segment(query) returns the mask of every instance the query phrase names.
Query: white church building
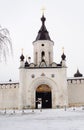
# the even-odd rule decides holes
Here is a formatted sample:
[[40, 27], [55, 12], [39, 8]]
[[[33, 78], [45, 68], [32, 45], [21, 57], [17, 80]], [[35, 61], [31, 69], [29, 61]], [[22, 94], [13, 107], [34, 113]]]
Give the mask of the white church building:
[[41, 27], [35, 40], [33, 43], [33, 54], [34, 60], [32, 64], [31, 61], [31, 57], [28, 57], [28, 61], [26, 60], [24, 54], [22, 53], [20, 57], [19, 77], [19, 82], [15, 83], [17, 82], [10, 81], [5, 83], [0, 83], [0, 109], [33, 109], [41, 107], [42, 108], [54, 108], [63, 107], [68, 106], [66, 107], [73, 106], [83, 106], [84, 104], [84, 78], [82, 74], [81, 74], [78, 69], [75, 75], [74, 73], [74, 77], [70, 78], [67, 78], [67, 74], [66, 57], [64, 53], [61, 55], [61, 61], [58, 63], [57, 64], [54, 60], [53, 62], [53, 51], [54, 43], [51, 39], [45, 25], [46, 18], [45, 18], [43, 14], [41, 20], [42, 24]]

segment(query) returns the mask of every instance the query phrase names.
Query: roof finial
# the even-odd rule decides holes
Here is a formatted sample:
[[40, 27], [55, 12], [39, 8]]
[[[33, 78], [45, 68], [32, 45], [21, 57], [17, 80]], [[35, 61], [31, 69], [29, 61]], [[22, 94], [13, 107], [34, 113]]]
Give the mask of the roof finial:
[[42, 10], [42, 14], [44, 17], [45, 8], [44, 7], [40, 10]]
[[20, 60], [23, 61], [24, 61], [24, 57], [25, 58], [23, 54], [23, 49], [21, 49], [22, 53], [20, 57]]
[[45, 25], [46, 18], [44, 16], [44, 12], [45, 8], [40, 9], [42, 10], [42, 15], [41, 20], [42, 24], [37, 36], [35, 41], [40, 40], [50, 40], [51, 41], [50, 37]]
[[62, 57], [61, 55], [62, 60], [65, 60], [66, 56], [64, 53], [64, 47], [62, 47], [62, 52], [63, 50]]
[[45, 19], [44, 14], [45, 8], [44, 7], [40, 10], [42, 10], [42, 18], [41, 19], [43, 27], [46, 19], [46, 17]]
[[24, 51], [23, 47], [21, 50], [21, 51], [23, 55], [23, 49]]
[[62, 51], [64, 54], [64, 47], [62, 47]]

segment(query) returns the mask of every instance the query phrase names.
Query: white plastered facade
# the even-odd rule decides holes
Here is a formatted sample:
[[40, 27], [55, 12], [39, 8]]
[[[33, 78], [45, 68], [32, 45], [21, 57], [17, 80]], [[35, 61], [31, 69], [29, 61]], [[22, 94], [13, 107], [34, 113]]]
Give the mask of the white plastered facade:
[[[67, 107], [68, 103], [68, 98], [67, 81], [65, 76], [66, 74], [66, 69], [64, 68], [50, 68], [52, 69], [48, 68], [47, 69], [45, 68], [38, 68], [34, 69], [22, 69], [20, 74], [21, 75], [21, 73], [25, 73], [23, 74], [22, 75], [25, 75], [21, 78], [22, 80], [20, 82], [20, 90], [21, 88], [20, 93], [21, 91], [20, 97], [19, 108], [36, 108], [35, 103], [36, 105], [36, 90], [39, 85], [44, 84], [48, 85], [51, 89], [52, 97], [52, 108], [56, 108], [56, 106], [58, 106], [62, 107], [66, 105]], [[32, 78], [32, 76], [33, 75], [36, 77]], [[54, 74], [54, 77], [52, 77], [52, 74]]]

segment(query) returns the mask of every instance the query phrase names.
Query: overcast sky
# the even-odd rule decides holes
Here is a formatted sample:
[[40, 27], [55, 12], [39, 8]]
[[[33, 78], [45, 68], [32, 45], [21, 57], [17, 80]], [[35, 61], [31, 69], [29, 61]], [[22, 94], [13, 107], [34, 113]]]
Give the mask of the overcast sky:
[[14, 56], [9, 58], [7, 62], [8, 63], [1, 62], [0, 65], [0, 81], [7, 81], [11, 78], [13, 80], [19, 80], [19, 63], [20, 59], [19, 58], [21, 54], [21, 48], [24, 48], [24, 53], [25, 57], [27, 55], [32, 57], [32, 62], [33, 60], [33, 47], [32, 42], [34, 41], [41, 26], [41, 22], [40, 19], [42, 15], [41, 7], [45, 7], [46, 8], [45, 12], [46, 22], [46, 26], [48, 31], [51, 38], [54, 42], [54, 60], [57, 64], [61, 61], [62, 47], [66, 48], [65, 49], [65, 53], [67, 57], [66, 59], [67, 67], [67, 76], [71, 78], [76, 71], [78, 67], [80, 71], [84, 76], [84, 0], [0, 0], [0, 26], [5, 27], [9, 30], [12, 41], [13, 46], [13, 50]]

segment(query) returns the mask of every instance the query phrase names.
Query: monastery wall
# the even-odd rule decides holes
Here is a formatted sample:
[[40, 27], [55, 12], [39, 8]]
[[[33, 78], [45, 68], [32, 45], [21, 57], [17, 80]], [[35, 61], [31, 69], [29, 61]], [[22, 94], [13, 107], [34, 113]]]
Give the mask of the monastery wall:
[[0, 109], [17, 109], [18, 107], [18, 94], [19, 96], [18, 92], [19, 88], [19, 83], [4, 83], [0, 84]]
[[82, 78], [78, 78], [80, 79], [69, 79], [67, 80], [68, 88], [68, 100], [69, 106], [83, 106], [84, 104], [84, 79]]
[[[14, 83], [10, 82], [12, 83], [0, 83], [0, 109], [18, 109], [19, 105], [18, 107], [19, 103], [19, 83]], [[83, 106], [84, 104], [84, 79], [82, 78], [78, 78], [80, 79], [69, 79], [67, 80], [68, 96], [68, 102], [69, 106]], [[41, 79], [40, 76], [38, 81], [37, 84], [35, 84], [37, 82], [33, 82], [35, 81], [35, 78], [32, 78], [32, 75], [33, 76], [37, 77], [38, 77], [37, 74], [34, 73], [34, 70], [33, 73], [34, 75], [31, 74], [31, 76], [28, 76], [31, 77], [32, 79], [33, 83], [32, 85], [38, 86], [42, 80], [43, 79], [45, 83], [49, 82], [50, 85], [50, 81], [46, 81], [48, 80], [45, 76], [46, 75], [47, 77], [47, 73], [49, 77], [49, 72], [48, 74], [45, 70], [45, 75], [42, 72]], [[30, 103], [32, 99], [33, 97], [32, 92], [31, 94], [27, 92], [29, 91], [30, 92], [31, 87], [29, 87], [30, 89], [28, 90], [28, 86], [27, 87], [25, 83], [25, 87], [27, 88], [24, 94], [26, 94], [26, 98], [25, 100], [28, 106], [28, 104], [31, 104], [31, 106], [34, 105]], [[55, 74], [54, 76], [56, 77], [52, 77], [51, 80], [56, 80], [58, 79], [56, 73], [54, 73], [54, 72], [53, 70], [51, 74], [50, 72], [50, 76], [51, 78], [52, 74]], [[56, 106], [55, 102], [53, 102], [53, 106]], [[53, 93], [54, 95], [57, 91], [56, 90], [54, 94], [54, 90]], [[43, 77], [45, 77], [45, 81], [44, 79]], [[53, 101], [55, 100], [53, 97]], [[34, 86], [32, 86], [33, 89]], [[27, 100], [30, 99], [31, 99], [31, 100]], [[38, 74], [40, 74], [39, 72]], [[28, 83], [26, 84], [28, 85]], [[30, 80], [31, 82], [31, 79]], [[31, 97], [32, 95], [32, 98]], [[57, 100], [57, 97], [56, 98]]]

